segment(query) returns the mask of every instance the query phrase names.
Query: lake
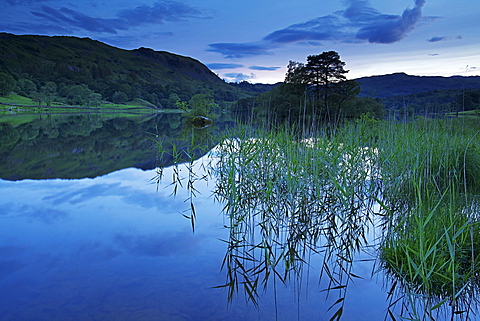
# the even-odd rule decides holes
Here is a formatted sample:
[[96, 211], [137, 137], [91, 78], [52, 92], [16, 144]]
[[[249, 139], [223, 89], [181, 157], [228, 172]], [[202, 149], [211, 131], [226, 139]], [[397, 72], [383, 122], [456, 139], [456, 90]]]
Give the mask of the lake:
[[[240, 249], [236, 248], [231, 221], [224, 209], [225, 203], [215, 195], [219, 177], [208, 175], [208, 169], [218, 162], [217, 142], [208, 138], [212, 131], [222, 130], [222, 123], [208, 129], [194, 129], [183, 125], [180, 116], [163, 114], [122, 117], [110, 115], [63, 115], [3, 116], [0, 121], [0, 175], [0, 312], [3, 320], [328, 320], [343, 306], [342, 320], [382, 320], [389, 317], [387, 311], [392, 299], [387, 296], [392, 284], [377, 267], [375, 247], [365, 247], [357, 254], [349, 272], [352, 276], [347, 288], [334, 289], [325, 275], [324, 254], [307, 250], [300, 254], [294, 270], [287, 275], [257, 264], [259, 231], [254, 223], [248, 228]], [[185, 152], [192, 143], [192, 132], [195, 136], [195, 146], [205, 146], [192, 152], [194, 161], [190, 168]], [[195, 195], [187, 188], [189, 171], [196, 173]], [[259, 283], [249, 286], [241, 276], [253, 272]], [[371, 246], [377, 241], [373, 224], [368, 237]], [[174, 177], [179, 177], [183, 184], [171, 184]], [[161, 168], [163, 172], [162, 180], [157, 179]]]

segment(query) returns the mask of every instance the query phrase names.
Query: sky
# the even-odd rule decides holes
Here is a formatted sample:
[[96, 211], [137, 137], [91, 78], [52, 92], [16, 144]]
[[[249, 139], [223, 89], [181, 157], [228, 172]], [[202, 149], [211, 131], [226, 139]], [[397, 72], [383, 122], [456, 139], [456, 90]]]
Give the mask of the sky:
[[0, 31], [14, 34], [59, 35], [86, 37], [124, 49], [149, 48], [159, 51], [166, 51], [196, 59], [205, 64], [220, 77], [228, 82], [275, 83], [284, 80], [288, 61], [306, 62], [307, 56], [333, 50], [337, 52], [345, 63], [349, 79], [400, 72], [423, 76], [480, 76], [480, 0], [259, 0], [40, 0], [0, 0]]

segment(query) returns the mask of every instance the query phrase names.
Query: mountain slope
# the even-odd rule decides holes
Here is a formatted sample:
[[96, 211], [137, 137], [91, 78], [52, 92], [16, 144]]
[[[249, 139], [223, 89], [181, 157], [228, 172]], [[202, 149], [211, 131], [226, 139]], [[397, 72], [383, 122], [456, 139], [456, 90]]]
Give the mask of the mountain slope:
[[101, 94], [103, 98], [111, 101], [115, 92], [123, 92], [129, 99], [140, 98], [148, 100], [152, 103], [165, 103], [171, 93], [176, 93], [182, 100], [187, 100], [196, 93], [209, 91], [213, 91], [219, 100], [235, 100], [237, 90], [227, 84], [200, 62], [194, 59], [166, 52], [143, 48], [132, 50], [124, 50], [87, 38], [59, 36], [54, 37], [30, 35], [19, 36], [0, 32], [0, 72], [6, 72], [14, 77], [17, 81], [21, 79], [27, 79], [34, 82], [39, 88], [47, 82], [54, 82], [58, 86], [86, 85], [92, 90]]
[[394, 73], [394, 74], [366, 77], [354, 79], [361, 85], [361, 96], [372, 96], [380, 98], [403, 95], [413, 94], [437, 90], [466, 89], [480, 89], [480, 76], [465, 77], [461, 76], [446, 77], [432, 76], [413, 76], [402, 73]]

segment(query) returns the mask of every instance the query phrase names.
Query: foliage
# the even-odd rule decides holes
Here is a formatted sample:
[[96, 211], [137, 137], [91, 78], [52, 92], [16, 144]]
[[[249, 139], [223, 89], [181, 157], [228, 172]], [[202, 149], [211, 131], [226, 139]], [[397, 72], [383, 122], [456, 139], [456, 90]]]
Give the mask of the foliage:
[[285, 82], [277, 86], [268, 92], [262, 94], [255, 99], [247, 98], [237, 102], [235, 111], [245, 118], [255, 114], [264, 118], [269, 122], [279, 123], [283, 122], [312, 125], [319, 121], [336, 122], [349, 118], [356, 118], [366, 113], [378, 118], [383, 117], [383, 109], [381, 103], [372, 99], [363, 99], [357, 97], [360, 91], [359, 84], [352, 80], [346, 80], [345, 75], [348, 71], [344, 69], [345, 63], [335, 51], [328, 51], [321, 54], [308, 56], [306, 64], [294, 61], [290, 61], [287, 67]]
[[[187, 101], [196, 94], [212, 92], [216, 101], [234, 101], [241, 95], [251, 95], [251, 93], [225, 83], [205, 66], [194, 59], [144, 48], [133, 50], [123, 50], [86, 38], [33, 36], [29, 35], [17, 36], [10, 34], [3, 34], [0, 38], [0, 73], [9, 75], [8, 79], [22, 82], [18, 85], [19, 93], [28, 97], [35, 97], [38, 102], [44, 102], [53, 97], [47, 92], [41, 92], [41, 87], [51, 82], [56, 83], [58, 94], [55, 99], [61, 101], [69, 100], [76, 105], [95, 105], [101, 99], [122, 104], [137, 98], [143, 99], [158, 107], [174, 108], [169, 102], [169, 94], [176, 93], [182, 101]], [[86, 93], [76, 97], [67, 97], [68, 91], [61, 88], [81, 85], [96, 94], [94, 98], [88, 98]], [[6, 76], [0, 77], [1, 83], [5, 83]], [[14, 89], [9, 85], [8, 93]]]
[[[297, 127], [281, 126], [253, 130], [242, 127], [227, 134], [214, 151], [219, 160], [205, 171], [216, 176], [215, 197], [222, 202], [228, 231], [227, 248], [223, 264], [227, 282], [217, 287], [227, 289], [230, 300], [241, 291], [253, 304], [258, 305], [261, 291], [275, 290], [275, 284], [291, 282], [300, 288], [305, 269], [320, 256], [319, 284], [328, 284], [326, 290], [338, 299], [330, 305], [331, 320], [339, 320], [346, 307], [348, 288], [358, 276], [352, 271], [353, 262], [359, 258], [361, 252], [373, 247], [380, 271], [387, 276], [389, 306], [386, 312], [394, 320], [396, 316], [416, 320], [453, 319], [455, 315], [468, 321], [474, 310], [480, 288], [478, 280], [480, 269], [480, 220], [478, 216], [480, 185], [480, 128], [477, 122], [465, 120], [436, 120], [420, 119], [410, 123], [383, 122], [364, 115], [335, 128], [321, 126], [306, 132]], [[369, 230], [375, 231], [376, 238], [369, 237]]]
[[218, 106], [214, 101], [211, 95], [205, 94], [195, 94], [189, 101], [187, 105], [181, 102], [177, 102], [177, 107], [183, 109], [187, 106], [186, 112], [184, 116], [189, 119], [200, 116], [211, 118], [213, 117], [213, 113]]
[[10, 94], [11, 91], [15, 88], [16, 84], [15, 80], [8, 74], [4, 72], [0, 72], [0, 96], [4, 96]]
[[[3, 117], [0, 121], [0, 175], [1, 179], [16, 180], [23, 179], [76, 178], [94, 177], [106, 174], [116, 170], [132, 167], [147, 169], [153, 169], [157, 166], [169, 166], [173, 164], [173, 159], [165, 156], [161, 160], [157, 158], [156, 142], [152, 137], [162, 140], [164, 152], [171, 153], [174, 144], [183, 162], [188, 159], [184, 152], [191, 142], [184, 135], [182, 127], [182, 116], [178, 113], [138, 114], [121, 114], [90, 113], [81, 115], [59, 115], [51, 114], [42, 118], [27, 116]], [[204, 144], [206, 149], [212, 147], [211, 143], [199, 140], [197, 144]], [[193, 157], [199, 157], [205, 153], [193, 152]], [[5, 122], [13, 121], [17, 122], [10, 124]], [[124, 151], [128, 145], [128, 154]]]
[[475, 109], [476, 96], [475, 92], [480, 88], [480, 76], [475, 76], [463, 77], [459, 76], [447, 77], [429, 77], [413, 76], [402, 73], [395, 73], [395, 74], [367, 77], [356, 79], [361, 87], [360, 96], [365, 97], [379, 98], [389, 112], [391, 118], [402, 118], [408, 114], [421, 115], [429, 117], [433, 115], [443, 114], [447, 112], [457, 112]]

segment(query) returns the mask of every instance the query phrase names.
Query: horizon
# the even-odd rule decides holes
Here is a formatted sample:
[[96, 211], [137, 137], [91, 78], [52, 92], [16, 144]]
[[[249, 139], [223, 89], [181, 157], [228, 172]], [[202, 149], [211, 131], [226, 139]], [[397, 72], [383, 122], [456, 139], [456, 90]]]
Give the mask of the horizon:
[[22, 35], [71, 36], [82, 38], [86, 37], [121, 49], [130, 50], [143, 47], [189, 57], [198, 60], [227, 82], [242, 82], [272, 84], [283, 81], [289, 60], [305, 62], [308, 56], [332, 50], [337, 51], [350, 72], [346, 75], [348, 79], [403, 73], [413, 76], [438, 76], [443, 77], [480, 75], [480, 36], [476, 30], [477, 20], [476, 13], [480, 11], [480, 2], [473, 0], [464, 0], [458, 3], [443, 1], [434, 2], [422, 0], [396, 0], [387, 4], [378, 0], [343, 0], [325, 4], [309, 0], [291, 2], [283, 1], [248, 1], [226, 4], [217, 0], [169, 0], [134, 2], [121, 0], [106, 2], [79, 1], [74, 4], [60, 0], [7, 0], [0, 15], [0, 32]]

